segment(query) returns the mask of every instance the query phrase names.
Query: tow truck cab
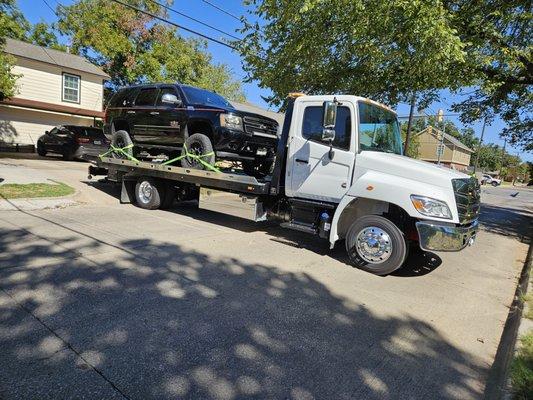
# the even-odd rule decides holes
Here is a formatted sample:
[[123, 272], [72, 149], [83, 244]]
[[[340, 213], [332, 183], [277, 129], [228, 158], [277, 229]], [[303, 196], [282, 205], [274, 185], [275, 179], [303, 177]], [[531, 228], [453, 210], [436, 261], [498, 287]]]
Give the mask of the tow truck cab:
[[217, 173], [144, 162], [100, 158], [96, 169], [107, 169], [108, 178], [122, 182], [122, 202], [136, 201], [140, 207], [153, 209], [167, 206], [175, 200], [198, 198], [198, 207], [256, 221], [281, 220], [281, 226], [317, 235], [329, 241], [330, 247], [343, 238], [350, 263], [359, 268], [382, 276], [400, 268], [408, 255], [409, 243], [430, 251], [458, 251], [473, 243], [477, 231], [480, 196], [479, 184], [476, 179], [455, 171], [403, 156], [400, 132], [396, 114], [385, 106], [365, 98], [350, 95], [324, 96], [291, 95], [278, 144], [273, 172], [266, 180], [229, 172]]

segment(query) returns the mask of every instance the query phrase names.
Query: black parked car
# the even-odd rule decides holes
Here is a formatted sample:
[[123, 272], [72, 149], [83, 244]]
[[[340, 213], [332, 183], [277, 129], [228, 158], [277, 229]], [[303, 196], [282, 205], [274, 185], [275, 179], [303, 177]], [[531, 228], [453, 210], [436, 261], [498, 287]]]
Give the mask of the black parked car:
[[[106, 136], [115, 146], [122, 147], [134, 144], [133, 152], [135, 157], [164, 155], [172, 158], [186, 153], [185, 148], [191, 153], [204, 156], [203, 160], [212, 165], [218, 159], [242, 162], [243, 170], [250, 175], [264, 175], [269, 173], [275, 155], [278, 136], [278, 125], [276, 121], [260, 115], [236, 110], [228, 101], [218, 94], [203, 89], [181, 84], [146, 84], [123, 88], [112, 97], [106, 111], [104, 130]], [[205, 168], [196, 158], [186, 157], [181, 160], [181, 166], [191, 168]]]
[[40, 156], [44, 156], [49, 153], [60, 154], [66, 160], [83, 159], [84, 155], [96, 156], [105, 152], [109, 146], [109, 142], [104, 135], [102, 129], [92, 127], [68, 125], [54, 127], [51, 131], [47, 131], [37, 140], [37, 152]]

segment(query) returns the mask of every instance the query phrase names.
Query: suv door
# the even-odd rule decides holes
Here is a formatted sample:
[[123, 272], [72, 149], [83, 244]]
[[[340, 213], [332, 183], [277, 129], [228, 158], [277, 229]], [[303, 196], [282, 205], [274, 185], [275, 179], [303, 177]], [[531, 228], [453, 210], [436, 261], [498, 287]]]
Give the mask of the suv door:
[[159, 123], [159, 111], [156, 110], [155, 104], [159, 90], [157, 87], [148, 87], [140, 89], [135, 99], [134, 108], [127, 110], [130, 113], [128, 118], [130, 127], [133, 127], [133, 134], [137, 142], [152, 143], [157, 143], [159, 139], [160, 133], [156, 128]]
[[[157, 111], [159, 112], [158, 119], [159, 126], [153, 126], [153, 130], [158, 130], [159, 140], [160, 144], [171, 145], [181, 144], [185, 141], [183, 136], [187, 122], [187, 115], [186, 110], [183, 106], [183, 101], [175, 87], [171, 86], [162, 86], [160, 89], [156, 105]], [[162, 99], [165, 94], [175, 95], [179, 102], [181, 99], [181, 104], [174, 104], [162, 102]]]
[[333, 159], [329, 158], [330, 144], [322, 141], [322, 102], [310, 101], [300, 103], [297, 114], [303, 118], [296, 118], [296, 124], [290, 138], [287, 163], [290, 167], [286, 179], [288, 196], [335, 202], [339, 202], [350, 187], [355, 159], [355, 142], [354, 137], [355, 127], [354, 118], [355, 112], [353, 104], [347, 103], [338, 107], [335, 130], [336, 134], [333, 143]]

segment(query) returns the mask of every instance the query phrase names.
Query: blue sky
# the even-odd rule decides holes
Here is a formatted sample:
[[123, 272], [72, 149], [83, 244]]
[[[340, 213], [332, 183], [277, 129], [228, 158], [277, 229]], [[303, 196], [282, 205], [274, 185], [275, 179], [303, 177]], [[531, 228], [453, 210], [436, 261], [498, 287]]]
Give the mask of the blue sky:
[[[240, 22], [228, 15], [212, 7], [201, 0], [178, 0], [172, 7], [177, 10], [232, 34], [240, 36], [234, 31], [240, 27]], [[19, 6], [27, 19], [34, 23], [42, 20], [50, 23], [56, 20], [54, 13], [46, 6], [45, 2], [54, 8], [59, 4], [67, 5], [73, 3], [73, 0], [18, 0]], [[207, 47], [212, 54], [215, 62], [229, 64], [236, 78], [241, 81], [245, 75], [242, 69], [239, 55], [228, 48], [218, 44], [210, 42]], [[169, 19], [174, 22], [221, 40], [225, 36], [196, 23], [174, 13], [169, 13]], [[434, 114], [440, 109], [444, 110], [445, 114], [453, 114], [448, 108], [459, 98], [446, 91], [442, 91], [442, 101], [434, 103], [424, 111], [429, 114]], [[268, 90], [260, 89], [256, 83], [248, 83], [243, 85], [247, 98], [251, 102], [264, 107], [268, 107], [260, 97], [268, 94]], [[504, 141], [499, 138], [499, 134], [506, 125], [500, 120], [495, 120], [485, 131], [484, 142], [491, 142], [502, 146]], [[245, 9], [241, 0], [207, 0], [236, 15], [245, 14]], [[533, 153], [520, 153], [518, 149], [513, 148], [508, 145], [507, 149], [510, 153], [520, 155], [523, 161], [533, 161]], [[407, 116], [410, 107], [406, 104], [399, 104], [397, 110], [399, 116]], [[472, 126], [479, 137], [483, 123], [479, 122]], [[459, 126], [463, 126], [456, 116], [448, 116]], [[183, 36], [191, 36], [186, 32], [182, 32]]]

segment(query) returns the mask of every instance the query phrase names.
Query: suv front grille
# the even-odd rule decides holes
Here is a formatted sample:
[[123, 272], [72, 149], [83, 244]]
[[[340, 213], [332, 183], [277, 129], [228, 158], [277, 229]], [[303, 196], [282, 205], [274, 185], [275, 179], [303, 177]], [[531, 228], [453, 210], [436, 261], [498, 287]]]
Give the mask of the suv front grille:
[[470, 222], [478, 217], [480, 209], [480, 186], [476, 178], [466, 178], [462, 179], [451, 179], [458, 211], [459, 220], [461, 224]]
[[274, 138], [277, 138], [278, 130], [278, 125], [276, 122], [257, 118], [248, 116], [245, 116], [243, 119], [245, 132], [250, 135], [255, 136]]

